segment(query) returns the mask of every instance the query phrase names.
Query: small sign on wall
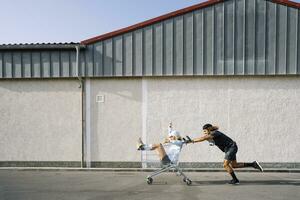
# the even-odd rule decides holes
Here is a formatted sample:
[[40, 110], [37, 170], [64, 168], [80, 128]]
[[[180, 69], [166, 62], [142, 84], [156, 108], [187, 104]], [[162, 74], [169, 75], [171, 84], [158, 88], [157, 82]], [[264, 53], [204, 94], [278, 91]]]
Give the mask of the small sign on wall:
[[105, 101], [105, 96], [103, 95], [97, 95], [96, 98], [96, 102], [99, 103], [104, 103]]

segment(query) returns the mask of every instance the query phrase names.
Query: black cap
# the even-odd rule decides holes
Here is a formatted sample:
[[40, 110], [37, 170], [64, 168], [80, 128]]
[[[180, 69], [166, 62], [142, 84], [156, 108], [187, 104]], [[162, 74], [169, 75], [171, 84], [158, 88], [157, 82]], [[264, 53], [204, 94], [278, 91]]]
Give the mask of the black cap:
[[203, 130], [207, 129], [211, 127], [213, 126], [210, 124], [206, 124], [203, 126]]

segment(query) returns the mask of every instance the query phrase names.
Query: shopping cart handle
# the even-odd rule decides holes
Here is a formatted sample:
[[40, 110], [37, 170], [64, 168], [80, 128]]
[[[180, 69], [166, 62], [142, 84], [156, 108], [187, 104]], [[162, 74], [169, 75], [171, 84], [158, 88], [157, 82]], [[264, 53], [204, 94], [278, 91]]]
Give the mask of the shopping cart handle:
[[193, 142], [191, 138], [188, 136], [185, 137], [188, 139], [183, 138], [183, 139], [186, 144], [191, 143]]

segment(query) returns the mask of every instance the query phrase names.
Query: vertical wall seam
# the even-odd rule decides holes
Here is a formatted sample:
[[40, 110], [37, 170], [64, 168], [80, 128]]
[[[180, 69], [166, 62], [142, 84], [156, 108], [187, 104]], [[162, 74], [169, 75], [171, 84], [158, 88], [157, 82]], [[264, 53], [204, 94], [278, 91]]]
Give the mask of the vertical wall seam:
[[267, 54], [268, 54], [267, 46], [268, 48], [267, 44], [268, 45], [267, 43], [268, 39], [268, 25], [267, 27], [268, 19], [268, 4], [266, 0], [265, 2], [265, 9], [264, 13], [265, 27], [265, 39], [264, 43], [265, 41], [264, 46], [265, 46], [264, 53], [265, 53], [264, 58], [265, 62], [264, 63], [264, 75], [268, 74], [267, 73], [268, 59], [267, 60], [268, 56]]
[[275, 25], [275, 54], [274, 58], [275, 62], [274, 61], [275, 67], [274, 74], [276, 75], [278, 70], [278, 66], [276, 65], [278, 65], [277, 61], [278, 51], [278, 18], [279, 18], [277, 13], [278, 9], [278, 7], [276, 3], [275, 6], [275, 22], [276, 20]]
[[58, 53], [58, 60], [59, 58], [58, 63], [59, 63], [58, 66], [59, 70], [58, 68], [59, 72], [59, 77], [62, 77], [63, 71], [63, 67], [61, 61], [61, 50], [59, 50]]
[[14, 53], [12, 50], [11, 55], [11, 74], [12, 78], [15, 78], [15, 71], [14, 62], [14, 58], [13, 57]]
[[24, 67], [25, 69], [23, 57], [23, 52], [20, 52], [21, 60], [21, 75], [22, 79], [24, 76]]
[[121, 43], [122, 47], [122, 76], [125, 76], [126, 74], [126, 69], [125, 65], [126, 61], [125, 48], [125, 36], [123, 33], [122, 38], [122, 45]]
[[40, 77], [44, 77], [44, 73], [43, 64], [42, 57], [42, 53], [40, 50], [39, 54], [40, 62], [40, 66], [39, 64], [40, 68]]
[[258, 71], [257, 66], [257, 41], [256, 41], [258, 37], [257, 36], [258, 29], [257, 16], [257, 0], [254, 0], [254, 30], [255, 28], [254, 35], [254, 74], [257, 74]]
[[115, 76], [116, 74], [116, 47], [115, 49], [116, 42], [116, 38], [114, 38], [116, 37], [112, 38], [111, 42], [112, 44], [111, 46], [112, 50], [111, 55], [112, 53], [111, 59], [112, 63], [111, 64], [111, 76]]
[[299, 34], [299, 30], [300, 32], [299, 27], [299, 19], [300, 9], [299, 9], [297, 14], [296, 25], [297, 26], [296, 31], [297, 29], [296, 38], [296, 53], [295, 51], [296, 58], [296, 62], [295, 60], [296, 64], [296, 74], [300, 73], [299, 72], [299, 66], [298, 68], [299, 63], [299, 59], [298, 55], [299, 51], [299, 36], [298, 38]]
[[212, 14], [213, 12], [212, 17], [212, 59], [211, 57], [212, 61], [212, 74], [215, 75], [215, 50], [216, 49], [215, 46], [215, 23], [216, 25], [215, 20], [215, 6], [212, 6]]
[[165, 75], [166, 73], [166, 62], [165, 58], [166, 56], [165, 57], [166, 51], [165, 53], [166, 49], [166, 38], [165, 40], [166, 34], [166, 27], [165, 27], [166, 25], [164, 21], [162, 24], [162, 65], [163, 63], [162, 70], [162, 75]]
[[172, 21], [172, 32], [173, 36], [172, 45], [173, 50], [172, 53], [172, 74], [176, 74], [177, 69], [176, 71], [177, 64], [176, 59], [177, 58], [176, 53], [176, 47], [177, 49], [176, 40], [176, 35], [177, 37], [176, 31], [176, 27], [177, 29], [175, 18], [173, 18]]
[[91, 73], [94, 77], [96, 75], [95, 62], [94, 63], [95, 59], [95, 44], [93, 44], [92, 47], [92, 53], [91, 51], [92, 57], [92, 73]]
[[104, 63], [105, 55], [104, 57], [105, 53], [104, 48], [105, 44], [103, 40], [101, 43], [102, 44], [101, 47], [102, 54], [101, 55], [102, 59], [101, 60], [101, 74], [100, 75], [104, 76], [104, 69], [105, 61]]
[[[143, 76], [142, 81], [142, 140], [146, 143], [148, 142], [147, 137], [147, 116], [148, 98], [148, 92], [147, 81]], [[147, 159], [147, 151], [141, 151], [141, 155], [142, 167], [144, 168], [148, 167], [147, 166], [145, 162], [142, 162]]]
[[236, 31], [236, 0], [234, 0], [233, 3], [234, 3], [233, 10], [233, 75], [236, 74], [236, 64], [235, 59], [236, 57], [235, 53], [236, 55], [236, 47], [235, 49], [236, 43], [235, 39]]
[[69, 51], [67, 52], [68, 60], [68, 65], [69, 73], [69, 77], [74, 77], [72, 75], [72, 71], [71, 58], [71, 52]]
[[32, 56], [33, 52], [31, 50], [30, 53], [30, 74], [32, 78], [34, 76], [34, 72], [33, 61], [33, 57], [32, 59], [33, 54]]
[[156, 66], [155, 68], [156, 62], [156, 52], [155, 54], [156, 50], [155, 52], [156, 46], [156, 40], [155, 27], [153, 26], [151, 27], [152, 39], [152, 50], [151, 48], [152, 54], [152, 75], [156, 75]]
[[193, 54], [192, 67], [192, 74], [195, 75], [197, 74], [197, 70], [195, 69], [197, 69], [196, 64], [197, 51], [196, 44], [197, 43], [196, 36], [196, 32], [197, 26], [195, 18], [195, 12], [192, 12], [192, 18], [193, 22], [192, 24], [193, 30], [192, 39], [193, 51], [192, 49]]
[[187, 43], [186, 38], [186, 15], [185, 15], [182, 18], [183, 20], [182, 28], [183, 27], [182, 31], [183, 29], [182, 34], [182, 45], [183, 49], [182, 54], [182, 74], [185, 75], [186, 73], [186, 67], [187, 69], [186, 62], [186, 41]]
[[136, 41], [135, 43], [136, 38], [135, 34], [137, 33], [133, 32], [132, 33], [132, 75], [135, 76], [135, 72], [136, 64], [135, 60], [136, 56], [135, 53], [136, 55], [136, 51], [135, 47]]
[[289, 63], [288, 54], [289, 54], [288, 41], [288, 29], [290, 28], [289, 23], [289, 11], [287, 6], [285, 7], [286, 11], [286, 16], [285, 31], [285, 60], [286, 58], [285, 63], [285, 74], [288, 74], [289, 72], [289, 66], [288, 68]]
[[52, 77], [52, 53], [53, 52], [49, 51], [49, 77]]
[[3, 57], [4, 53], [2, 51], [1, 54], [1, 58], [2, 62], [0, 68], [1, 66], [2, 71], [1, 69], [1, 78], [4, 78], [3, 69], [4, 71], [4, 55]]
[[226, 47], [225, 49], [226, 41], [226, 30], [225, 26], [226, 22], [225, 4], [225, 3], [222, 4], [223, 16], [223, 75], [224, 75], [228, 74], [226, 72], [226, 64], [225, 59], [226, 61]]
[[204, 27], [206, 27], [206, 22], [205, 24], [206, 19], [206, 15], [204, 9], [203, 11], [203, 16], [202, 21], [203, 19], [202, 27], [203, 25], [202, 34], [202, 41], [203, 47], [202, 45], [203, 60], [202, 58], [203, 64], [203, 75], [207, 74], [206, 71], [207, 73], [206, 58], [206, 50], [205, 52], [206, 47], [206, 43], [204, 42], [204, 38], [206, 38], [206, 31], [204, 31]]
[[142, 38], [141, 47], [142, 51], [141, 55], [142, 65], [142, 73], [140, 74], [144, 75], [142, 76], [147, 75], [146, 72], [145, 65], [146, 59], [145, 61], [146, 52], [145, 47], [146, 49], [145, 40], [145, 35], [146, 33], [145, 28], [142, 28], [142, 32], [141, 36]]
[[242, 58], [243, 56], [242, 65], [243, 66], [242, 69], [243, 70], [242, 73], [244, 75], [246, 74], [245, 69], [245, 63], [246, 59], [245, 57], [246, 53], [245, 55], [246, 37], [246, 0], [243, 0], [243, 17], [244, 15], [243, 24], [243, 39], [242, 43], [243, 47]]

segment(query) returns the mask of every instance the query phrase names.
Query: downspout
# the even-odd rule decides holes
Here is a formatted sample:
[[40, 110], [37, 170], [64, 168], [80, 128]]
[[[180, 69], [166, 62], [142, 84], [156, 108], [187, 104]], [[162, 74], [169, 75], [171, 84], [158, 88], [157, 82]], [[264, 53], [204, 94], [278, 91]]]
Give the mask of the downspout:
[[79, 88], [81, 88], [81, 103], [82, 101], [81, 110], [81, 115], [82, 135], [81, 140], [82, 138], [81, 151], [81, 168], [84, 168], [85, 166], [85, 130], [85, 103], [84, 92], [85, 88], [84, 85], [84, 81], [80, 75], [79, 77], [79, 64], [80, 46], [78, 45], [75, 46], [76, 52], [76, 77], [78, 78], [79, 82]]

